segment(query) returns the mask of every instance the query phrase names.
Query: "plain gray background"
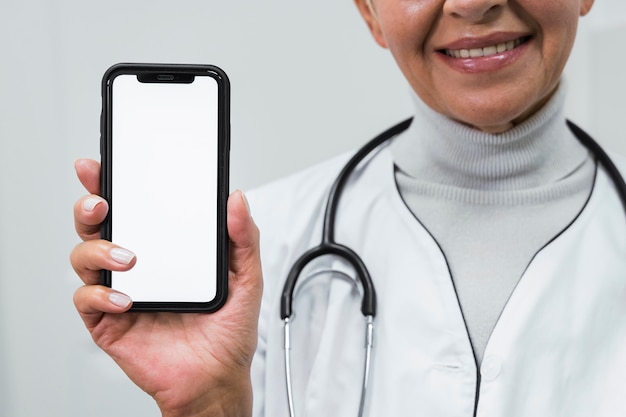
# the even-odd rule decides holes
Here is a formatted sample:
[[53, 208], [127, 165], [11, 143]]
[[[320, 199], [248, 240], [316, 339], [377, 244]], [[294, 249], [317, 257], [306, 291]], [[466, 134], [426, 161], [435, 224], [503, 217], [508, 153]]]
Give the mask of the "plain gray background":
[[[94, 346], [73, 308], [72, 293], [80, 284], [68, 261], [69, 253], [78, 240], [73, 231], [72, 204], [83, 192], [72, 170], [76, 157], [99, 157], [100, 80], [103, 72], [115, 62], [164, 62], [216, 64], [229, 74], [232, 84], [232, 188], [248, 189], [354, 147], [411, 112], [408, 89], [388, 53], [374, 45], [352, 1], [324, 0], [311, 1], [263, 0], [146, 1], [2, 0], [0, 7], [0, 31], [2, 42], [0, 81], [0, 416], [128, 417], [159, 415], [151, 399], [128, 381], [111, 360]], [[623, 129], [626, 59], [621, 51], [626, 34], [626, 7], [622, 0], [597, 0], [596, 10], [582, 22], [580, 38], [568, 69], [569, 115], [609, 148], [626, 154]]]

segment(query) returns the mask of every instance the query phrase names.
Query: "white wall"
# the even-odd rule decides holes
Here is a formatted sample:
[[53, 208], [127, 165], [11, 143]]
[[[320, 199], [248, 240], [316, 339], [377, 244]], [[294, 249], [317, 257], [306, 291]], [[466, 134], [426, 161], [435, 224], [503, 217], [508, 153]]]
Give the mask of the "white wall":
[[[78, 157], [98, 157], [100, 98], [100, 77], [109, 64], [126, 61], [212, 63], [228, 71], [232, 84], [232, 188], [249, 188], [355, 146], [411, 112], [404, 82], [386, 52], [375, 47], [351, 1], [224, 0], [111, 0], [104, 2], [69, 0], [2, 0], [0, 7], [0, 33], [2, 41], [0, 77], [0, 416], [128, 417], [158, 415], [150, 399], [131, 384], [103, 353], [94, 347], [72, 307], [72, 293], [79, 284], [70, 267], [67, 255], [77, 242], [72, 225], [72, 204], [83, 192], [75, 179], [71, 163]], [[626, 154], [620, 122], [626, 85], [621, 73], [626, 63], [617, 43], [626, 35], [623, 25], [586, 27], [570, 71], [570, 113], [602, 141]]]
[[626, 114], [624, 99], [626, 92], [626, 77], [623, 72], [626, 67], [626, 57], [622, 52], [624, 39], [626, 39], [626, 3], [622, 0], [597, 0], [589, 15], [582, 20], [576, 45], [568, 65], [567, 72], [570, 89], [568, 104], [568, 113], [571, 119], [583, 127], [608, 149], [626, 154], [626, 136], [622, 122]]

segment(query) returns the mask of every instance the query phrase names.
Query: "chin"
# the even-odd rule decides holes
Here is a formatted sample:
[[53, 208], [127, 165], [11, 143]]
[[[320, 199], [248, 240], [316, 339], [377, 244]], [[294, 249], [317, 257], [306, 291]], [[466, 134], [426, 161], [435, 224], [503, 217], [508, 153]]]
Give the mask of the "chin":
[[501, 133], [512, 128], [525, 120], [535, 112], [526, 106], [516, 106], [504, 107], [508, 103], [500, 101], [495, 107], [492, 103], [485, 105], [481, 105], [477, 103], [466, 103], [456, 111], [451, 111], [448, 115], [454, 119], [464, 124], [479, 130], [489, 133]]
[[[515, 116], [498, 118], [490, 117], [474, 117], [476, 116], [473, 112], [471, 117], [455, 116], [457, 117], [452, 116], [451, 118], [463, 124], [478, 130], [494, 134], [502, 133], [512, 128], [518, 123]], [[487, 109], [480, 115], [488, 115], [492, 116], [494, 115], [493, 111]]]

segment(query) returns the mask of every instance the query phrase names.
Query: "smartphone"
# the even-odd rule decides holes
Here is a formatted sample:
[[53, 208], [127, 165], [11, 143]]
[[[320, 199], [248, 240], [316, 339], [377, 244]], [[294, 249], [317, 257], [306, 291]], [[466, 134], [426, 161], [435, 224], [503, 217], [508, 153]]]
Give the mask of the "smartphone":
[[136, 265], [128, 272], [102, 271], [101, 283], [129, 295], [133, 301], [132, 311], [210, 312], [219, 309], [227, 299], [228, 265], [228, 236], [226, 228], [226, 204], [228, 192], [230, 134], [230, 83], [224, 71], [211, 65], [146, 64], [117, 64], [106, 70], [102, 82], [101, 158], [101, 194], [109, 202], [109, 213], [102, 225], [101, 237], [131, 250], [137, 255]]

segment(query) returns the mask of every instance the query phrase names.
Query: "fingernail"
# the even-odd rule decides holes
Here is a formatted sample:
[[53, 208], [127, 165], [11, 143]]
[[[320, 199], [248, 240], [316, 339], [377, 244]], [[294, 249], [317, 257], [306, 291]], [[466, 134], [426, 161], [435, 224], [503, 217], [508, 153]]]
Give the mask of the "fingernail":
[[111, 292], [108, 297], [110, 302], [115, 305], [119, 307], [125, 308], [129, 306], [132, 301], [131, 298], [124, 294], [117, 292]]
[[114, 248], [110, 250], [110, 255], [112, 259], [119, 263], [127, 265], [131, 262], [135, 255], [134, 253], [125, 249], [119, 248]]
[[98, 198], [94, 197], [89, 197], [83, 200], [83, 209], [90, 212], [94, 210], [97, 205], [102, 202], [102, 200]]

